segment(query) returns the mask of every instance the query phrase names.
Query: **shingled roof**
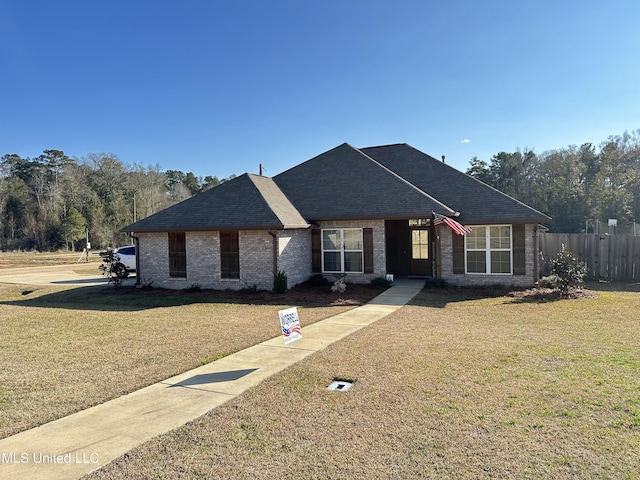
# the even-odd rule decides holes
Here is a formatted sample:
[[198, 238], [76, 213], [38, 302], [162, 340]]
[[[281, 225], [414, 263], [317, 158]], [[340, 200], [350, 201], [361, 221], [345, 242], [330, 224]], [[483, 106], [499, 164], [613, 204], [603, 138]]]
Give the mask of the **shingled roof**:
[[385, 219], [417, 217], [426, 218], [434, 211], [445, 214], [455, 213], [449, 207], [405, 180], [361, 151], [345, 143], [284, 172], [274, 177], [275, 182], [303, 216], [309, 221], [317, 221], [335, 219]]
[[124, 228], [127, 232], [308, 228], [310, 223], [331, 220], [429, 218], [433, 212], [451, 216], [460, 214], [457, 220], [465, 224], [528, 223], [548, 221], [550, 217], [406, 144], [400, 144], [358, 149], [345, 143], [271, 178], [250, 174], [244, 174]]
[[139, 221], [125, 227], [122, 231], [137, 232], [218, 230], [233, 229], [271, 229], [308, 228], [309, 224], [305, 220], [274, 183], [272, 179], [252, 174], [244, 174]]
[[457, 220], [463, 223], [528, 223], [549, 221], [550, 217], [474, 178], [406, 144], [397, 144], [384, 146], [364, 148], [360, 150], [415, 186], [443, 203], [460, 214]]

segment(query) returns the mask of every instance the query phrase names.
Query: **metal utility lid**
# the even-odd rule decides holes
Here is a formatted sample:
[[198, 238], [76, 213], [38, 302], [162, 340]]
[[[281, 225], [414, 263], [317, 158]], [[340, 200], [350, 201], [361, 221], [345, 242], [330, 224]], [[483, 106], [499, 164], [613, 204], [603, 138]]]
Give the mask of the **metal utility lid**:
[[327, 390], [345, 391], [349, 390], [353, 385], [354, 381], [351, 380], [335, 379], [334, 380], [328, 387]]

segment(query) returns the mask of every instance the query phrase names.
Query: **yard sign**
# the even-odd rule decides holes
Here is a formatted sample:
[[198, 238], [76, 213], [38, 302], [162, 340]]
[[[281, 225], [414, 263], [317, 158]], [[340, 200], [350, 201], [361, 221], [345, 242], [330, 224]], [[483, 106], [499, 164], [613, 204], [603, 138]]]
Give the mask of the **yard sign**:
[[298, 316], [297, 307], [287, 309], [278, 311], [281, 326], [283, 334], [284, 342], [286, 344], [302, 338], [300, 323]]

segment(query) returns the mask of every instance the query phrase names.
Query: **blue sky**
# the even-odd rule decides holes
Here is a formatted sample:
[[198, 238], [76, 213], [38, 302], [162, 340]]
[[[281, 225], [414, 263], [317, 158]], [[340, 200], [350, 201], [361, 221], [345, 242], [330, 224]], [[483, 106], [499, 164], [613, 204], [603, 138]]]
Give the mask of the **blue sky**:
[[531, 148], [538, 152], [585, 142], [601, 143], [609, 136], [640, 128], [640, 4], [637, 0], [585, 1], [431, 1], [325, 0], [321, 2], [265, 0], [127, 0], [95, 1], [0, 0], [0, 154], [13, 153], [32, 158], [46, 149], [59, 149], [78, 160], [91, 153], [113, 153], [126, 163], [222, 177], [257, 171], [260, 163], [270, 177], [345, 142], [362, 147], [405, 142], [464, 171], [474, 156], [487, 161], [497, 152]]

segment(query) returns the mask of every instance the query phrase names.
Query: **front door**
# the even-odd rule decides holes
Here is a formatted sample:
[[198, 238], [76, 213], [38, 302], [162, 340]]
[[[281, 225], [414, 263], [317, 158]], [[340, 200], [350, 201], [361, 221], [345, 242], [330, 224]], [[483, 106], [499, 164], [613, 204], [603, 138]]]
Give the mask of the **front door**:
[[432, 276], [432, 252], [433, 247], [430, 243], [432, 237], [431, 222], [427, 220], [406, 220], [385, 220], [386, 253], [387, 263], [387, 273], [391, 273], [397, 276]]
[[421, 276], [430, 276], [432, 272], [431, 258], [430, 251], [431, 247], [430, 242], [430, 228], [426, 226], [412, 226], [410, 229], [410, 243], [409, 256], [410, 254], [409, 265], [410, 275]]

